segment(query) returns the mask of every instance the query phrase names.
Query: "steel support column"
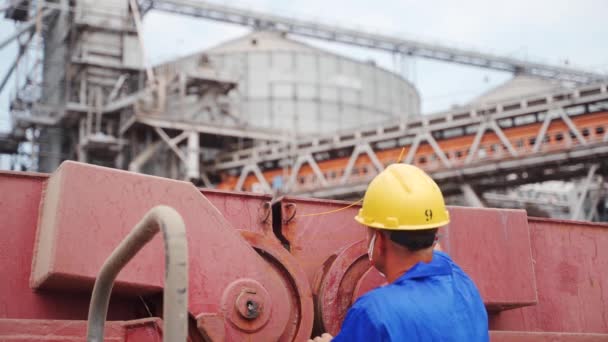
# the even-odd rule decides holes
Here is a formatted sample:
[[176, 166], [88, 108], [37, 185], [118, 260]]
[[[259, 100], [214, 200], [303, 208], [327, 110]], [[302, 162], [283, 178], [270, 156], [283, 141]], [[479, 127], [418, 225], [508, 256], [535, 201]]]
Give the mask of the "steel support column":
[[487, 122], [483, 122], [478, 126], [477, 131], [474, 140], [469, 150], [469, 152], [464, 162], [464, 164], [470, 164], [473, 160], [477, 152], [482, 138], [484, 133], [487, 128]]
[[200, 178], [200, 155], [199, 136], [198, 132], [188, 132], [188, 148], [187, 152], [186, 175], [188, 180], [194, 180]]
[[518, 156], [517, 152], [510, 142], [502, 130], [496, 122], [495, 120], [491, 120], [489, 123], [489, 127], [493, 130], [500, 140], [514, 158]]
[[603, 198], [604, 194], [604, 180], [602, 176], [599, 182], [599, 185], [594, 197], [591, 202], [590, 209], [587, 214], [586, 216], [586, 220], [589, 221], [593, 221], [596, 217], [598, 215], [597, 208], [599, 201]]
[[460, 186], [460, 188], [463, 194], [465, 201], [467, 202], [469, 206], [474, 207], [485, 207], [482, 201], [475, 191], [469, 184], [465, 183]]
[[348, 179], [351, 175], [355, 164], [359, 156], [363, 153], [367, 154], [370, 159], [375, 167], [378, 173], [382, 171], [384, 168], [383, 164], [379, 161], [377, 157], [368, 143], [360, 144], [355, 147], [344, 170], [344, 173], [340, 181], [340, 184], [346, 184]]
[[213, 185], [208, 176], [206, 172], [201, 172], [200, 174], [200, 178], [203, 183], [203, 186], [207, 188], [212, 188], [213, 186]]
[[[404, 161], [406, 164], [410, 164], [414, 161], [415, 154], [421, 142], [422, 138], [422, 134], [420, 134], [415, 137], [413, 142], [410, 146], [408, 153]], [[399, 163], [403, 162], [401, 160], [397, 160], [398, 164]]]
[[444, 165], [445, 167], [449, 168], [453, 167], [451, 163], [435, 139], [431, 134], [427, 132], [424, 136], [424, 137], [431, 146], [434, 151], [437, 155]]
[[188, 161], [186, 155], [180, 150], [178, 146], [181, 142], [187, 138], [190, 133], [185, 131], [173, 138], [171, 138], [165, 133], [163, 129], [155, 127], [155, 131], [161, 138], [171, 149], [180, 159], [183, 163], [187, 165]]
[[147, 56], [145, 49], [142, 32], [143, 32], [142, 24], [141, 19], [141, 15], [139, 11], [139, 7], [136, 0], [129, 0], [129, 4], [132, 12], [137, 34], [140, 47], [140, 50], [145, 69], [148, 82], [152, 84], [156, 83], [154, 74], [153, 70], [148, 61]]
[[250, 172], [253, 172], [257, 179], [264, 189], [265, 193], [271, 193], [272, 189], [264, 177], [257, 164], [250, 164], [241, 169], [241, 174], [239, 178], [235, 187], [235, 190], [239, 191], [243, 191], [243, 186], [246, 178]]
[[536, 138], [535, 143], [533, 150], [534, 153], [539, 152], [542, 145], [548, 129], [552, 121], [553, 120], [559, 117], [564, 121], [570, 130], [576, 137], [582, 145], [586, 145], [587, 143], [583, 136], [575, 125], [565, 112], [562, 107], [556, 109], [550, 110], [547, 112], [540, 130]]
[[296, 182], [297, 175], [301, 167], [306, 163], [308, 163], [316, 176], [319, 180], [322, 186], [325, 187], [328, 185], [324, 175], [323, 174], [318, 165], [311, 154], [306, 154], [298, 157], [293, 168], [292, 168], [290, 177], [287, 185], [287, 189], [292, 189]]
[[141, 172], [142, 167], [156, 152], [162, 145], [163, 141], [158, 141], [149, 145], [138, 155], [129, 163], [128, 170], [134, 172]]
[[591, 183], [593, 177], [598, 168], [598, 164], [593, 164], [589, 169], [587, 176], [582, 185], [579, 196], [578, 195], [577, 201], [574, 207], [571, 215], [571, 219], [575, 220], [579, 219], [582, 215], [584, 203], [587, 197]]
[[558, 114], [566, 124], [582, 145], [587, 145], [587, 141], [586, 140], [576, 126], [568, 116], [564, 109], [561, 107], [556, 110]]

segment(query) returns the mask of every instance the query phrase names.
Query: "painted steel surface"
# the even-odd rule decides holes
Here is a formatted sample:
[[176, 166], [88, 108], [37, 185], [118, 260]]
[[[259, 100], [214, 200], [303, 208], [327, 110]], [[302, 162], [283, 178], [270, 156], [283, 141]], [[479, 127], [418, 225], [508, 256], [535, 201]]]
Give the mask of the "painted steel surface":
[[[284, 336], [287, 341], [294, 336], [285, 336], [285, 331], [292, 331], [293, 322], [288, 321], [292, 314], [290, 286], [281, 278], [285, 276], [267, 263], [240, 235], [213, 205], [190, 183], [182, 182], [70, 162], [66, 162], [49, 179], [43, 201], [32, 276], [34, 288], [59, 291], [68, 284], [83, 291], [88, 291], [103, 261], [111, 251], [148, 209], [158, 204], [170, 205], [182, 215], [187, 228], [190, 271], [188, 312], [196, 319], [200, 330], [219, 339], [240, 340], [246, 337], [256, 340], [276, 340]], [[162, 288], [162, 248], [158, 236], [141, 250], [118, 276], [115, 288], [116, 293], [128, 296], [159, 293]], [[263, 325], [251, 330], [255, 320], [242, 321], [235, 301], [240, 294], [252, 290], [258, 292], [266, 292], [270, 295], [260, 297], [257, 305], [264, 306], [264, 312], [272, 313], [265, 318]]]
[[[330, 263], [325, 263], [324, 267], [317, 273], [317, 279], [314, 285], [314, 289], [317, 300], [317, 330], [326, 331], [335, 336], [339, 331], [348, 310], [354, 303], [357, 296], [356, 291], [361, 280], [368, 271], [373, 270], [370, 266], [367, 256], [367, 240], [362, 240], [343, 249], [332, 258]], [[381, 276], [375, 278], [378, 282], [370, 285], [368, 291], [386, 283], [386, 280]]]
[[[190, 337], [194, 342], [204, 337], [219, 341], [252, 340], [302, 341], [310, 337], [315, 319], [315, 332], [339, 330], [345, 312], [359, 296], [385, 282], [374, 269], [370, 269], [366, 253], [366, 230], [353, 220], [359, 207], [344, 208], [345, 202], [286, 197], [275, 199], [262, 195], [196, 189], [188, 183], [69, 162], [49, 178], [45, 175], [0, 172], [0, 263], [0, 339], [7, 340], [17, 332], [35, 334], [52, 328], [59, 332], [66, 327], [75, 327], [70, 337], [84, 337], [89, 296], [93, 280], [102, 262], [147, 209], [158, 204], [171, 205], [185, 218], [190, 253]], [[490, 312], [491, 339], [499, 341], [608, 341], [606, 314], [607, 265], [608, 225], [528, 218], [523, 211], [450, 207], [452, 223], [440, 231], [442, 248], [474, 279]], [[117, 327], [150, 316], [160, 316], [163, 259], [159, 239], [155, 239], [122, 272], [108, 311], [108, 327]], [[147, 341], [159, 331], [159, 323], [153, 328], [128, 330], [127, 340]]]
[[272, 218], [271, 203], [272, 197], [269, 195], [256, 194], [243, 192], [225, 191], [209, 189], [201, 189], [202, 194], [220, 211], [225, 218], [235, 229], [251, 231], [263, 234], [267, 234], [272, 232]]
[[[30, 276], [36, 229], [39, 213], [40, 200], [44, 182], [48, 179], [47, 175], [26, 173], [0, 172], [0, 312], [0, 318], [26, 319], [67, 320], [85, 320], [86, 318], [90, 293], [74, 291], [68, 283], [62, 292], [39, 291], [35, 293], [30, 287]], [[113, 298], [108, 312], [108, 320], [128, 320], [143, 316], [145, 309], [138, 298]]]
[[530, 231], [538, 290], [538, 304], [530, 307], [506, 311], [490, 317], [490, 328], [500, 330], [517, 330], [589, 333], [608, 333], [608, 225], [573, 221], [529, 218]]
[[[521, 210], [487, 209], [458, 207], [449, 207], [451, 223], [439, 231], [442, 248], [474, 279], [489, 310], [498, 311], [510, 308], [531, 305], [537, 302], [536, 289], [527, 218], [525, 211]], [[346, 247], [366, 239], [366, 229], [352, 219], [360, 207], [354, 206], [330, 215], [308, 215], [343, 206], [344, 202], [288, 197], [283, 200], [283, 235], [289, 243], [291, 252], [305, 270], [311, 282], [315, 284], [316, 272], [323, 268], [325, 273], [331, 264], [324, 265], [328, 259], [339, 257]], [[357, 255], [350, 258], [351, 262], [342, 266], [342, 272], [346, 273], [355, 264], [355, 260], [367, 263], [365, 241], [359, 246]]]
[[449, 225], [439, 230], [441, 246], [452, 258], [475, 282], [489, 311], [500, 311], [512, 308], [533, 305], [537, 302], [537, 289], [532, 256], [530, 236], [526, 212], [522, 210], [457, 207], [449, 207], [451, 221]]

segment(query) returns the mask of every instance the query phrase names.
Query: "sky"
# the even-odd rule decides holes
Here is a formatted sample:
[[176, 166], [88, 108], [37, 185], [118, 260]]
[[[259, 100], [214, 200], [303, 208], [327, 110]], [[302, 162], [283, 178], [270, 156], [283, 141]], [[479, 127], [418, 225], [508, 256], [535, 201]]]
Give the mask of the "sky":
[[[476, 49], [502, 55], [555, 64], [569, 63], [592, 71], [608, 73], [608, 26], [605, 22], [605, 16], [608, 11], [608, 0], [512, 0], [508, 1], [488, 0], [426, 0], [388, 0], [380, 1], [358, 0], [243, 0], [220, 2], [225, 4], [353, 28], [400, 37]], [[381, 66], [400, 73], [417, 87], [421, 95], [423, 113], [437, 112], [453, 105], [464, 104], [477, 96], [509, 79], [511, 74], [414, 58], [409, 58], [403, 64], [397, 63], [391, 54], [312, 40], [304, 40], [311, 44], [361, 60], [373, 59]], [[248, 28], [160, 12], [150, 11], [144, 19], [144, 38], [146, 53], [154, 64], [199, 51], [250, 32]], [[0, 95], [0, 132], [11, 129], [8, 114], [8, 96], [13, 87], [14, 81]], [[16, 43], [0, 50], [0, 77], [4, 76], [17, 51]], [[0, 18], [0, 41], [14, 32], [14, 23]], [[0, 160], [0, 168], [7, 163], [5, 158]]]

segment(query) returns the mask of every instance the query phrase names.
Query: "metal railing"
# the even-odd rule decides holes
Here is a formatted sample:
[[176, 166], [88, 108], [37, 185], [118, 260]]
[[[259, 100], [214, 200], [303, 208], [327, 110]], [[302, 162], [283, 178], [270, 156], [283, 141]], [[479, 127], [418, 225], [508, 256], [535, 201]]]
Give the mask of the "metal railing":
[[165, 284], [163, 302], [163, 341], [186, 341], [188, 318], [187, 308], [188, 300], [188, 260], [187, 241], [183, 219], [178, 212], [167, 206], [158, 206], [151, 209], [110, 255], [101, 268], [95, 283], [89, 307], [87, 330], [87, 342], [102, 342], [104, 338], [104, 329], [110, 296], [116, 277], [123, 268], [159, 231], [163, 232], [165, 256]]

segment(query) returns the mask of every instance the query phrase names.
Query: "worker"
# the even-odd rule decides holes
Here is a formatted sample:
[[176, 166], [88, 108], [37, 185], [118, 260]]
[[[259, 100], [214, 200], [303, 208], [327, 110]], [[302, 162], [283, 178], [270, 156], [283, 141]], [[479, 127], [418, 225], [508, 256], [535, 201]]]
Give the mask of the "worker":
[[326, 334], [309, 341], [321, 342], [334, 341], [489, 341], [487, 313], [477, 288], [467, 274], [446, 254], [435, 249], [438, 228], [449, 224], [449, 214], [445, 207], [443, 196], [437, 184], [423, 171], [415, 166], [403, 164], [392, 164], [372, 180], [364, 196], [362, 207], [355, 220], [367, 227], [369, 245], [368, 256], [371, 264], [386, 277], [388, 284], [373, 290], [360, 297], [348, 311], [339, 333], [336, 337]]

